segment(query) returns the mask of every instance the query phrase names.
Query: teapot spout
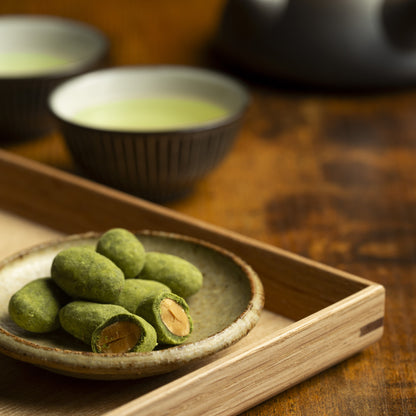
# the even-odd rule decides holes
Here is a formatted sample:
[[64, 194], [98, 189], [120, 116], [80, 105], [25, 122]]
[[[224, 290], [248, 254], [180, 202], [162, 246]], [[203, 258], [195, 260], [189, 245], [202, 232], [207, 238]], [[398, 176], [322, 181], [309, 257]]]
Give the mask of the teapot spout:
[[385, 32], [391, 43], [397, 48], [407, 50], [416, 49], [416, 0], [385, 0], [382, 7], [382, 16]]

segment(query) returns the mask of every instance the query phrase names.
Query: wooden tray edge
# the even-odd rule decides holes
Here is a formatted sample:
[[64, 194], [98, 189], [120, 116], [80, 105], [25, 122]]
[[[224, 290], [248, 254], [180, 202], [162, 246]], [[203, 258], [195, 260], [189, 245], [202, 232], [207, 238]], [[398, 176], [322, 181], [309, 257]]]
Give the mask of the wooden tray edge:
[[[120, 224], [130, 228], [151, 228], [155, 224], [162, 224], [163, 230], [189, 235], [206, 240], [223, 247], [246, 259], [256, 269], [264, 269], [262, 275], [267, 277], [270, 273], [270, 268], [264, 268], [258, 258], [260, 253], [280, 258], [284, 257], [365, 285], [374, 284], [369, 280], [349, 273], [235, 232], [185, 215], [168, 208], [149, 202], [78, 176], [22, 157], [0, 149], [0, 169], [3, 173], [0, 177], [0, 205], [30, 219], [40, 220], [44, 224], [63, 232], [74, 233], [89, 231], [91, 226], [98, 231], [106, 228], [106, 215], [116, 213], [123, 205], [124, 213], [133, 212], [136, 219], [120, 218]], [[95, 208], [84, 212], [72, 220], [68, 214], [72, 211], [80, 211], [79, 201], [87, 197], [89, 205]], [[72, 198], [75, 193], [78, 198]]]
[[[152, 416], [157, 408], [158, 414], [179, 414], [185, 416], [238, 414], [343, 360], [380, 339], [383, 333], [383, 325], [385, 294], [384, 288], [380, 285], [372, 285], [356, 294], [289, 326], [276, 334], [272, 334], [264, 339], [253, 349], [244, 354], [217, 360], [206, 366], [109, 412], [104, 416]], [[280, 357], [276, 361], [270, 357]], [[335, 345], [342, 346], [338, 350]]]

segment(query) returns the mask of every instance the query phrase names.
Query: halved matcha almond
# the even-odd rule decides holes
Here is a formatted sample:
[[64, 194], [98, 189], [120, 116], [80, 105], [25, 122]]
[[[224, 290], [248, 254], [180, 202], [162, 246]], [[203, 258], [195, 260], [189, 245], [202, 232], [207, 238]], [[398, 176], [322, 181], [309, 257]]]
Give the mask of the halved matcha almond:
[[124, 308], [118, 305], [106, 304], [102, 304], [85, 301], [73, 301], [62, 308], [59, 315], [62, 328], [75, 337], [90, 345], [93, 352], [104, 353], [116, 353], [152, 351], [157, 344], [157, 337], [155, 329], [144, 319], [129, 312]]
[[193, 323], [189, 311], [189, 307], [184, 299], [173, 293], [162, 293], [152, 298], [148, 299], [140, 305], [136, 312], [136, 314], [141, 316], [153, 326], [157, 332], [158, 342], [162, 344], [169, 344], [174, 345], [183, 343], [188, 338], [192, 331], [193, 327]]

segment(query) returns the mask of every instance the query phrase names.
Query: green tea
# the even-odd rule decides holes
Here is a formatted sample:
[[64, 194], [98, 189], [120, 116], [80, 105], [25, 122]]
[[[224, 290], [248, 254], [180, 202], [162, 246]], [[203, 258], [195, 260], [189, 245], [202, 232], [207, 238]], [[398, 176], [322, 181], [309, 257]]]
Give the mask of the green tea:
[[28, 52], [4, 52], [0, 54], [0, 75], [10, 75], [14, 76], [19, 75], [36, 75], [44, 72], [48, 72], [55, 69], [66, 66], [70, 63], [68, 59], [62, 56], [48, 53]]
[[124, 130], [163, 130], [196, 126], [207, 123], [216, 121], [226, 117], [227, 113], [226, 109], [218, 105], [211, 102], [197, 99], [177, 97], [156, 97], [152, 98], [138, 98], [109, 102], [86, 108], [74, 115], [73, 120], [82, 124], [98, 128]]

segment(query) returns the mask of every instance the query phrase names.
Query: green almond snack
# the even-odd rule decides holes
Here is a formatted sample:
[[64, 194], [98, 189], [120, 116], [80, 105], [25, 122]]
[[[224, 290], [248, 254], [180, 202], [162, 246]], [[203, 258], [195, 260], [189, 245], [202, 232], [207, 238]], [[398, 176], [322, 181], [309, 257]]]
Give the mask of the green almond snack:
[[117, 299], [125, 281], [124, 274], [111, 260], [88, 248], [82, 247], [72, 247], [63, 250], [58, 253], [53, 260], [51, 270], [51, 276], [58, 286], [70, 296], [77, 299], [81, 299], [106, 303], [112, 303]]
[[145, 264], [139, 276], [140, 279], [146, 279], [158, 281], [166, 285], [176, 294], [183, 298], [186, 298], [198, 292], [202, 287], [203, 279], [202, 273], [191, 263], [180, 257], [166, 253], [154, 252], [148, 252], [146, 255]]
[[62, 328], [76, 338], [91, 346], [92, 352], [103, 353], [112, 353], [143, 352], [152, 351], [157, 344], [157, 336], [154, 328], [144, 319], [127, 311], [126, 309], [118, 305], [106, 304], [84, 301], [73, 301], [62, 308], [59, 315]]
[[137, 237], [129, 231], [121, 228], [114, 228], [104, 233], [99, 239], [97, 243], [96, 251], [113, 261], [123, 272], [127, 279], [136, 277], [141, 271], [144, 265], [145, 259], [145, 249]]
[[68, 300], [66, 294], [48, 277], [34, 280], [28, 283], [19, 290], [11, 297], [8, 307], [9, 313], [13, 321], [20, 327], [28, 331], [35, 333], [47, 333], [55, 330], [60, 327], [59, 316], [59, 310]]
[[125, 284], [115, 304], [122, 306], [130, 312], [135, 313], [140, 305], [149, 298], [152, 298], [161, 293], [170, 293], [171, 291], [169, 287], [159, 282], [150, 280], [136, 279], [127, 279]]
[[155, 296], [147, 298], [137, 309], [136, 314], [141, 316], [153, 326], [156, 330], [158, 342], [162, 344], [178, 345], [182, 343], [188, 338], [192, 331], [193, 327], [193, 323], [189, 311], [189, 307], [184, 299], [172, 293], [161, 293]]

